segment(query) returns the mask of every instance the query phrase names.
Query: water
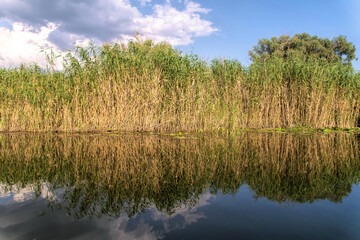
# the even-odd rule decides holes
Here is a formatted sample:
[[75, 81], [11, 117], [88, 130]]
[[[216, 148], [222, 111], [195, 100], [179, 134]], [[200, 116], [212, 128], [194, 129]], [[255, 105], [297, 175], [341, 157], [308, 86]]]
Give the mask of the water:
[[18, 134], [0, 135], [0, 239], [221, 239], [360, 239], [360, 160], [360, 144], [357, 136], [343, 133], [323, 135], [294, 135], [271, 133], [249, 133], [234, 137], [220, 137], [203, 135], [181, 136], [159, 136], [135, 134], [52, 135]]

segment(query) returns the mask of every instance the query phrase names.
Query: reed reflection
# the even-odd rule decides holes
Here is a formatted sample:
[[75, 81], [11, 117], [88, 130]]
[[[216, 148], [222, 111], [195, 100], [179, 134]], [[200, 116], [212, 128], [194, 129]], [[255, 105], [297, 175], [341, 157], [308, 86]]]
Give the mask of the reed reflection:
[[356, 136], [342, 133], [336, 134], [303, 136], [272, 133], [255, 133], [249, 132], [237, 137], [225, 138], [204, 135], [179, 139], [167, 136], [141, 135], [79, 135], [75, 136], [18, 134], [0, 135], [0, 178], [2, 195], [11, 192], [32, 198], [43, 197], [48, 199], [50, 209], [55, 207], [66, 209], [67, 213], [77, 219], [107, 216], [111, 218], [117, 218], [124, 212], [130, 217], [154, 207], [158, 210], [170, 215], [183, 207], [196, 206], [201, 196], [206, 193], [217, 194], [236, 194], [243, 184], [248, 185], [254, 194], [254, 198], [262, 197], [281, 203], [291, 202], [302, 203], [306, 202], [310, 203], [322, 199], [339, 202], [351, 192], [352, 185], [358, 183], [360, 177], [359, 144]]

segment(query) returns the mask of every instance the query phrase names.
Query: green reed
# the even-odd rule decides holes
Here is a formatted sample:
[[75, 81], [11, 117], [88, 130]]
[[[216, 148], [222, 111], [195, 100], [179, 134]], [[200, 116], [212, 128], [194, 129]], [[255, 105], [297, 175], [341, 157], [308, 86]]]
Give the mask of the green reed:
[[154, 44], [150, 41], [135, 41], [126, 45], [113, 43], [100, 46], [77, 47], [63, 59], [63, 71], [54, 71], [53, 61], [49, 60], [48, 69], [43, 69], [35, 64], [28, 66], [22, 65], [16, 68], [0, 69], [0, 131], [105, 131], [109, 130], [128, 131], [155, 131], [159, 132], [182, 131], [233, 131], [246, 128], [272, 128], [311, 127], [315, 128], [336, 127], [348, 128], [358, 126], [360, 109], [359, 100], [360, 76], [348, 65], [325, 63], [318, 59], [290, 57], [285, 61], [281, 58], [271, 58], [264, 62], [254, 62], [246, 69], [237, 60], [215, 59], [210, 64], [195, 55], [184, 54], [165, 43]]

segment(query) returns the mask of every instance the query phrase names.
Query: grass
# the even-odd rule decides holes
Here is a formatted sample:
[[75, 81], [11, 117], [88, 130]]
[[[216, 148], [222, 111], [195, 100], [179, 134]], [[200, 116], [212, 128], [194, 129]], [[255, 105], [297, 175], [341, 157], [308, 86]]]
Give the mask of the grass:
[[126, 46], [119, 44], [106, 44], [100, 47], [90, 46], [85, 48], [77, 47], [65, 57], [63, 70], [55, 71], [50, 59], [48, 69], [43, 69], [35, 64], [28, 66], [22, 65], [16, 68], [0, 69], [0, 131], [8, 132], [19, 131], [39, 132], [48, 131], [73, 132], [109, 131], [148, 132], [209, 132], [232, 133], [242, 129], [273, 129], [308, 128], [312, 129], [341, 128], [348, 129], [358, 127], [360, 106], [360, 75], [347, 66], [340, 64], [328, 64], [315, 59], [303, 59], [297, 58], [285, 60], [276, 57], [265, 62], [255, 62], [245, 69], [237, 60], [215, 59], [209, 64], [195, 55], [186, 55], [174, 49], [167, 43], [154, 44], [150, 41], [135, 41]]

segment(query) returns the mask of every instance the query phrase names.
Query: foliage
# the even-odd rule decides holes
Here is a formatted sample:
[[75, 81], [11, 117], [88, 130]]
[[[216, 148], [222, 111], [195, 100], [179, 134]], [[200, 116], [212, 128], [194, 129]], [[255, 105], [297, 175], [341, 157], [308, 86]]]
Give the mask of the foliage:
[[227, 59], [215, 59], [209, 64], [193, 54], [185, 54], [165, 43], [155, 44], [151, 41], [138, 41], [131, 42], [127, 45], [114, 43], [97, 46], [77, 47], [65, 56], [63, 71], [54, 71], [53, 60], [45, 70], [34, 64], [29, 66], [22, 65], [16, 68], [0, 69], [0, 131], [61, 131], [65, 132], [84, 131], [105, 131], [109, 130], [128, 131], [174, 132], [185, 131], [218, 131], [231, 132], [245, 128], [285, 128], [303, 126], [316, 128], [337, 127], [348, 128], [358, 126], [360, 107], [360, 74], [354, 72], [349, 64], [344, 64], [339, 61], [330, 63], [313, 55], [306, 57], [270, 58], [265, 61], [254, 61], [248, 68], [244, 68], [238, 61]]
[[258, 43], [249, 53], [253, 62], [262, 61], [266, 61], [271, 58], [297, 59], [308, 60], [312, 61], [315, 58], [327, 63], [339, 63], [351, 65], [351, 61], [356, 58], [355, 54], [356, 48], [351, 42], [348, 42], [346, 36], [340, 36], [336, 37], [331, 40], [327, 38], [321, 38], [317, 36], [311, 36], [305, 32], [301, 34], [296, 34], [292, 37], [285, 35], [278, 37], [280, 38], [274, 37], [270, 39], [261, 39]]

